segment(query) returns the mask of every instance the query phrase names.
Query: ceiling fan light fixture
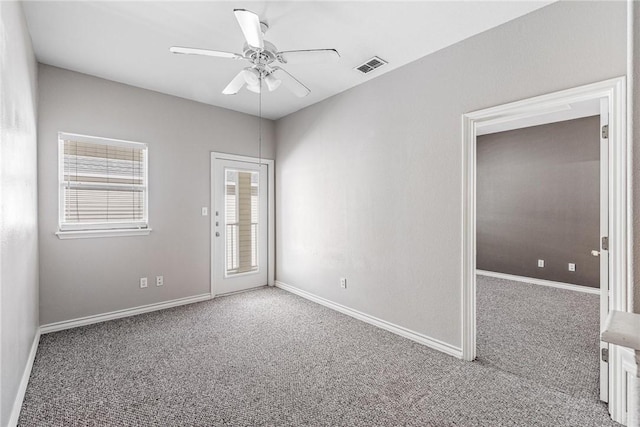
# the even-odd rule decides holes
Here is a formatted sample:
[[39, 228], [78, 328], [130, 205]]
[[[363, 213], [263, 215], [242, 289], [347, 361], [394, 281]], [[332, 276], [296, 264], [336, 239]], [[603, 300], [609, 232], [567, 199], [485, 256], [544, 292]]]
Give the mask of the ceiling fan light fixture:
[[246, 86], [248, 90], [252, 92], [257, 93], [259, 94], [261, 90], [260, 89], [260, 85], [258, 84], [254, 84], [256, 85], [248, 85]]
[[[264, 40], [264, 34], [270, 27], [255, 13], [245, 9], [233, 9], [234, 14], [246, 41], [243, 48], [242, 54], [208, 49], [174, 46], [170, 48], [170, 52], [181, 54], [185, 54], [223, 58], [246, 61], [251, 65], [240, 70], [231, 82], [221, 92], [226, 95], [237, 94], [246, 83], [248, 89], [255, 93], [261, 93], [262, 80], [264, 80], [269, 92], [274, 91], [282, 85], [299, 97], [305, 97], [311, 92], [309, 88], [284, 69], [273, 65], [274, 61], [283, 64], [294, 63], [324, 62], [337, 59], [341, 57], [336, 49], [308, 49], [302, 50], [280, 51], [271, 42]], [[385, 62], [377, 58], [380, 63]]]
[[282, 81], [271, 74], [269, 74], [264, 79], [269, 91], [273, 91], [277, 89], [280, 85]]
[[256, 69], [250, 68], [245, 68], [244, 77], [246, 82], [248, 86], [254, 86], [259, 85], [260, 75], [260, 74]]

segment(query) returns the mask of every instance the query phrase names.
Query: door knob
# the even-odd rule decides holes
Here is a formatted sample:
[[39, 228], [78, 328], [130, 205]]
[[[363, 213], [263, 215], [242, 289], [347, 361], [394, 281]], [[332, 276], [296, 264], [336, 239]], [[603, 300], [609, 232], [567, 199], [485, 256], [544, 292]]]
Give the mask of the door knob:
[[592, 250], [591, 252], [592, 256], [595, 256], [596, 257], [600, 255], [600, 252], [596, 250]]

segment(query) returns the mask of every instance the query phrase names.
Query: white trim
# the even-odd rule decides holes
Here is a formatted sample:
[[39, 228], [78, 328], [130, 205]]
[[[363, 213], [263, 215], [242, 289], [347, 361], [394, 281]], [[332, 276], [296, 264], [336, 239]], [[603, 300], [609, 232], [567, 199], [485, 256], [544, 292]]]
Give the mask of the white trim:
[[621, 368], [624, 373], [624, 382], [623, 386], [625, 391], [624, 398], [620, 415], [620, 419], [618, 422], [626, 426], [628, 421], [628, 410], [631, 402], [628, 400], [630, 397], [628, 392], [629, 390], [629, 385], [628, 381], [630, 376], [638, 378], [638, 368], [636, 362], [635, 351], [629, 348], [611, 344], [610, 348], [616, 348], [620, 355], [621, 359]]
[[477, 269], [476, 272], [479, 275], [525, 283], [545, 286], [586, 293], [600, 295], [600, 289], [584, 286], [535, 278], [514, 275], [503, 273], [481, 270]]
[[96, 144], [108, 144], [110, 145], [128, 148], [144, 149], [148, 147], [147, 143], [138, 142], [102, 137], [91, 136], [71, 133], [63, 132], [58, 132], [58, 140], [64, 140], [78, 142], [82, 142]]
[[208, 293], [199, 295], [171, 300], [163, 302], [145, 305], [132, 308], [124, 309], [101, 314], [68, 320], [47, 324], [40, 327], [41, 334], [49, 333], [73, 328], [107, 321], [170, 308], [209, 300], [213, 297]]
[[152, 229], [148, 228], [142, 229], [111, 229], [89, 230], [58, 231], [54, 234], [61, 240], [70, 239], [97, 238], [106, 237], [115, 237], [136, 236], [149, 235]]
[[35, 334], [25, 367], [22, 376], [7, 425], [9, 427], [13, 427], [17, 426], [18, 421], [28, 384], [36, 355], [41, 333], [39, 329], [37, 329]]
[[615, 347], [619, 347], [621, 354], [622, 366], [624, 371], [636, 377], [638, 376], [638, 368], [636, 360], [635, 350], [627, 347], [619, 346]]
[[218, 152], [211, 152], [210, 163], [210, 204], [211, 208], [210, 221], [210, 294], [215, 297], [214, 275], [215, 257], [215, 187], [214, 164], [217, 159], [259, 164], [267, 166], [268, 187], [267, 190], [268, 196], [267, 218], [268, 225], [267, 236], [267, 283], [270, 287], [275, 285], [275, 185], [274, 181], [275, 171], [275, 161], [272, 159], [259, 158]]
[[212, 156], [217, 159], [226, 160], [236, 161], [259, 164], [264, 165], [273, 165], [274, 161], [273, 159], [261, 158], [254, 157], [241, 155], [232, 154], [219, 152], [211, 152]]
[[[476, 355], [476, 285], [475, 281], [476, 259], [476, 128], [489, 120], [504, 116], [521, 115], [526, 109], [549, 108], [559, 105], [603, 98], [608, 100], [609, 122], [609, 233], [609, 310], [628, 311], [632, 287], [630, 268], [631, 264], [632, 238], [630, 224], [632, 214], [629, 187], [631, 180], [631, 170], [629, 161], [630, 143], [626, 125], [626, 80], [624, 76], [604, 81], [464, 114], [462, 118], [463, 172], [462, 263], [462, 349], [464, 360], [473, 360]], [[620, 352], [613, 345], [609, 355], [609, 410], [614, 421], [620, 421], [626, 396]]]
[[275, 168], [274, 161], [271, 161], [268, 165], [267, 169], [268, 175], [268, 238], [268, 279], [267, 284], [270, 286], [275, 286], [275, 256], [276, 252], [275, 247], [275, 180]]
[[[640, 106], [635, 105], [634, 89], [637, 84], [634, 72], [634, 62], [635, 40], [634, 33], [638, 25], [635, 21], [635, 1], [627, 1], [627, 79], [626, 83], [627, 93], [627, 118], [627, 170], [633, 171], [634, 153], [634, 145], [633, 141], [636, 111]], [[633, 311], [634, 293], [634, 256], [633, 239], [630, 239], [628, 243], [628, 273], [627, 282], [629, 287], [627, 292], [628, 304], [628, 311]], [[627, 227], [630, 236], [634, 236], [634, 220], [633, 216], [634, 190], [634, 180], [630, 171], [629, 180], [627, 183], [627, 202], [628, 206]], [[640, 311], [640, 306], [636, 308]]]
[[127, 222], [115, 222], [103, 223], [80, 223], [66, 224], [59, 231], [63, 232], [72, 231], [84, 231], [107, 230], [127, 230], [148, 229], [148, 224], [145, 222]]
[[444, 342], [394, 324], [329, 300], [311, 293], [276, 280], [275, 286], [289, 292], [344, 314], [414, 341], [457, 358], [462, 358], [462, 350], [459, 348]]
[[256, 287], [244, 289], [236, 291], [229, 292], [222, 294], [218, 294], [215, 296], [216, 298], [223, 297], [231, 296], [243, 293], [251, 292], [263, 289], [267, 289], [268, 285], [262, 285]]

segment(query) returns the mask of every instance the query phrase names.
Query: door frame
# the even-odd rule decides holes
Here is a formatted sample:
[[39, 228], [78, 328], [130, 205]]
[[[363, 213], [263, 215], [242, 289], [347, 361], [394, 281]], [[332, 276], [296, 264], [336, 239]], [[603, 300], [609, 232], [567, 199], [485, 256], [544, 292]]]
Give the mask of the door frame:
[[216, 254], [215, 245], [215, 228], [214, 224], [215, 218], [215, 176], [214, 169], [216, 160], [229, 160], [264, 165], [267, 167], [268, 186], [267, 191], [268, 196], [267, 219], [268, 228], [267, 233], [267, 283], [270, 287], [275, 285], [275, 197], [274, 172], [275, 161], [272, 159], [268, 159], [217, 152], [211, 152], [210, 161], [210, 266], [210, 290], [212, 299], [216, 295], [215, 278], [214, 279]]
[[[609, 310], [630, 311], [632, 278], [631, 272], [632, 239], [630, 222], [632, 218], [629, 186], [631, 182], [630, 152], [631, 144], [628, 140], [626, 125], [626, 77], [620, 77], [472, 112], [462, 115], [463, 173], [462, 194], [463, 198], [462, 235], [462, 358], [470, 362], [476, 358], [476, 140], [476, 129], [491, 122], [506, 121], [535, 116], [547, 111], [577, 102], [603, 98], [607, 99], [609, 114], [609, 210]], [[609, 411], [616, 422], [621, 419], [626, 410], [626, 379], [622, 361], [623, 351], [613, 344], [609, 352]]]

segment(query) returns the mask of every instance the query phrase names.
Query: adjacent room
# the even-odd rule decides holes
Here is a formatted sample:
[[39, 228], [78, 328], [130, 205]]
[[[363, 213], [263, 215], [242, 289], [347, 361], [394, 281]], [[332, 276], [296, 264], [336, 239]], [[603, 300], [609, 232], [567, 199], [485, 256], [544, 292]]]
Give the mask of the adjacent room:
[[640, 201], [638, 117], [640, 93], [640, 7], [632, 1], [206, 1], [0, 1], [0, 426], [392, 426], [593, 426], [640, 425], [640, 296], [633, 275]]
[[[606, 319], [607, 305], [603, 309], [605, 316], [600, 316], [601, 276], [604, 292], [608, 292], [607, 251], [601, 249], [600, 236], [606, 236], [608, 195], [606, 156], [601, 166], [601, 150], [607, 150], [608, 141], [601, 132], [600, 100], [596, 99], [528, 118], [529, 122], [514, 120], [484, 127], [477, 138], [477, 266], [478, 346], [477, 361], [539, 382], [570, 395], [607, 399], [607, 365], [599, 363], [601, 318]], [[600, 393], [600, 375], [604, 382]]]

